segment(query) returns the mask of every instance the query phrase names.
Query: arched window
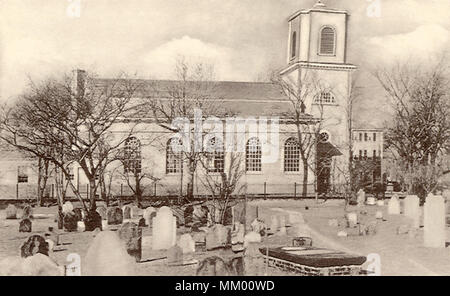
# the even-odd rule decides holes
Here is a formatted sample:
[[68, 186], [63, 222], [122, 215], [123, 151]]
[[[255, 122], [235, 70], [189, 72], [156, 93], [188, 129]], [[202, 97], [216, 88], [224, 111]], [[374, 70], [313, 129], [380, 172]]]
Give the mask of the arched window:
[[260, 172], [262, 167], [261, 166], [261, 158], [262, 154], [261, 150], [261, 146], [260, 142], [258, 138], [253, 137], [248, 140], [246, 146], [246, 171], [249, 172]]
[[296, 32], [294, 31], [292, 35], [291, 46], [291, 58], [294, 58], [296, 55], [297, 46], [296, 45], [297, 41]]
[[314, 103], [321, 104], [336, 104], [336, 100], [334, 94], [330, 92], [326, 91], [323, 91], [315, 97]]
[[168, 140], [166, 147], [166, 172], [167, 174], [176, 173], [181, 173], [183, 168], [183, 162], [182, 141], [178, 138], [172, 138]]
[[293, 138], [290, 138], [285, 141], [284, 148], [284, 171], [287, 172], [298, 172], [300, 169], [300, 148], [297, 139]]
[[125, 144], [123, 164], [125, 173], [132, 173], [137, 174], [141, 173], [141, 144], [139, 140], [135, 137], [130, 137], [126, 139]]
[[334, 55], [335, 53], [335, 42], [336, 36], [335, 31], [332, 27], [326, 26], [325, 28], [324, 26], [320, 32], [320, 45], [319, 54], [324, 55]]
[[206, 144], [205, 151], [207, 151], [207, 155], [206, 153], [207, 159], [207, 171], [213, 173], [219, 173], [224, 172], [224, 149], [223, 144], [221, 140], [215, 137], [209, 140]]

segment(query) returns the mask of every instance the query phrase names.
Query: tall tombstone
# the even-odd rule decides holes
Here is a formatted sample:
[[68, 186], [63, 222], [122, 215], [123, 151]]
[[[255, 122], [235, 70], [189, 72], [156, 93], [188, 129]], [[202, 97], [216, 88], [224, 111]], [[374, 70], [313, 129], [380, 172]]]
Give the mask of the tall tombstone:
[[366, 199], [365, 192], [363, 189], [360, 189], [357, 193], [357, 202], [358, 206], [362, 206], [365, 202]]
[[172, 210], [168, 207], [164, 206], [159, 209], [156, 215], [153, 219], [152, 224], [152, 246], [153, 250], [161, 250], [168, 249], [176, 244], [176, 217], [174, 216]]
[[32, 217], [32, 207], [29, 205], [27, 205], [23, 208], [22, 219], [31, 219]]
[[424, 207], [424, 247], [441, 248], [445, 248], [446, 242], [446, 232], [445, 217], [446, 213], [445, 208], [445, 202], [442, 196], [434, 196], [433, 194], [429, 194], [426, 199]]
[[22, 220], [21, 220], [19, 224], [19, 232], [31, 232], [32, 230], [32, 223], [30, 219], [26, 218]]
[[412, 226], [416, 229], [420, 227], [420, 201], [418, 196], [414, 195], [408, 195], [404, 200], [404, 212], [403, 210], [404, 215], [412, 220]]
[[191, 235], [188, 233], [184, 233], [186, 234], [181, 235], [179, 240], [177, 244], [182, 250], [184, 255], [185, 254], [190, 253], [194, 253], [195, 251], [195, 242]]
[[96, 210], [99, 215], [101, 216], [102, 220], [107, 220], [107, 211], [106, 207], [102, 206], [98, 206]]
[[6, 219], [17, 219], [17, 209], [13, 204], [9, 204], [6, 209]]
[[145, 220], [146, 225], [150, 227], [151, 225], [152, 227], [152, 213], [155, 213], [156, 211], [156, 209], [152, 207], [149, 207], [145, 209], [143, 213], [143, 217]]
[[131, 206], [127, 205], [122, 208], [123, 212], [123, 219], [131, 219], [131, 213], [132, 209]]
[[122, 225], [118, 231], [119, 238], [124, 241], [127, 251], [129, 255], [134, 257], [137, 263], [141, 260], [142, 254], [142, 230], [136, 224], [131, 222], [127, 222]]
[[118, 225], [122, 224], [123, 220], [123, 216], [122, 209], [118, 207], [107, 208], [107, 219], [108, 225]]
[[397, 194], [394, 194], [390, 199], [388, 203], [388, 214], [392, 215], [396, 215], [400, 214], [400, 203], [399, 198]]

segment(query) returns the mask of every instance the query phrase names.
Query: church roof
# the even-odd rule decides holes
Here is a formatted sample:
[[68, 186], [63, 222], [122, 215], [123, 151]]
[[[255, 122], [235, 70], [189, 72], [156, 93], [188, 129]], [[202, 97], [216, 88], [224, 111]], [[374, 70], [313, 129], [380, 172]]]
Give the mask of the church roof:
[[329, 12], [338, 13], [349, 14], [348, 11], [340, 9], [335, 9], [327, 7], [323, 2], [319, 0], [312, 8], [306, 9], [302, 9], [296, 12], [289, 17], [289, 20], [291, 20], [297, 17], [298, 15], [303, 14], [307, 14], [311, 12], [323, 12], [327, 13]]

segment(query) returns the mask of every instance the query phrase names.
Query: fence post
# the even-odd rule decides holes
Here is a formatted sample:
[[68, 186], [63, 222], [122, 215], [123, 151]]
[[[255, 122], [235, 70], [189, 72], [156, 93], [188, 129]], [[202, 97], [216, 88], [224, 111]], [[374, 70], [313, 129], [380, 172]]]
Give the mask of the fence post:
[[154, 182], [154, 195], [156, 198], [157, 194], [157, 184], [158, 183]]
[[54, 184], [51, 184], [51, 191], [52, 199], [54, 199]]
[[297, 186], [296, 182], [294, 182], [294, 198], [296, 198], [296, 186]]
[[88, 201], [89, 199], [89, 184], [86, 184], [86, 190], [87, 188], [86, 192], [88, 193], [86, 193]]
[[120, 184], [120, 198], [124, 197], [123, 196], [123, 184]]
[[16, 199], [19, 199], [19, 185], [17, 182], [16, 187]]
[[264, 199], [266, 199], [266, 182], [264, 182]]

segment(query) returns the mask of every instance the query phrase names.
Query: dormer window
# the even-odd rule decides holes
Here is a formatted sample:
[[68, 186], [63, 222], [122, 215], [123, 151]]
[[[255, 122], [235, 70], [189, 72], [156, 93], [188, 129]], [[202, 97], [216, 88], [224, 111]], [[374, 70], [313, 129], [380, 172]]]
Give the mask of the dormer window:
[[296, 45], [297, 39], [295, 30], [292, 35], [291, 48], [291, 59], [295, 58], [296, 54], [297, 47]]
[[335, 48], [336, 34], [335, 29], [329, 26], [326, 26], [321, 29], [320, 34], [319, 55], [335, 55]]
[[324, 91], [315, 97], [314, 102], [314, 103], [319, 104], [336, 104], [336, 100], [334, 95], [330, 92]]

